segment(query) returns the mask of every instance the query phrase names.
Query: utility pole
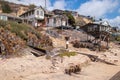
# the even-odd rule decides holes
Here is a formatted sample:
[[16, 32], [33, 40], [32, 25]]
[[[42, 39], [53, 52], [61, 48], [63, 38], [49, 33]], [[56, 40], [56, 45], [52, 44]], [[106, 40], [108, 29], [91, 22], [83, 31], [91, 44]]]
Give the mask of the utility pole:
[[[48, 24], [47, 26], [48, 23], [47, 22], [48, 16], [46, 16], [45, 21], [46, 19], [45, 23], [47, 28], [47, 32], [49, 33]], [[47, 11], [47, 9], [46, 0], [45, 1], [45, 11]]]
[[45, 10], [46, 8], [46, 0], [45, 1]]

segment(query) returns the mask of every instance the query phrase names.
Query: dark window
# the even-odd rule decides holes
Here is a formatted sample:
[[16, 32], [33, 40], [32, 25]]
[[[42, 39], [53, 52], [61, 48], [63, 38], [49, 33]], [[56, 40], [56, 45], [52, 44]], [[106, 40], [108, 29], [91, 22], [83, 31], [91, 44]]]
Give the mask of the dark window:
[[37, 11], [37, 15], [39, 15], [39, 11]]
[[41, 16], [43, 16], [43, 11], [41, 11]]
[[54, 18], [54, 25], [56, 22], [56, 18]]

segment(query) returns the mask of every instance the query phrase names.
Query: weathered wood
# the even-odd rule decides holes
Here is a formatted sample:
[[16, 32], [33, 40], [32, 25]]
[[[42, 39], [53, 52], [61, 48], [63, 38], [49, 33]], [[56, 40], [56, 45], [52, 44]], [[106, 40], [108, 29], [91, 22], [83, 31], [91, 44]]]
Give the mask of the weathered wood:
[[[89, 34], [90, 34], [96, 38], [94, 40], [95, 42], [100, 44], [99, 48], [99, 50], [100, 50], [102, 43], [101, 45], [101, 41], [103, 41], [107, 42], [106, 49], [110, 46], [109, 45], [110, 34], [108, 30], [110, 30], [110, 26], [109, 25], [107, 26], [100, 24], [90, 23], [80, 28], [82, 29]], [[99, 43], [98, 39], [100, 39], [100, 43]], [[89, 40], [89, 39], [88, 38], [88, 40]], [[90, 38], [90, 40], [91, 40], [91, 39]]]
[[34, 47], [30, 46], [32, 51], [31, 52], [33, 55], [37, 57], [42, 56], [46, 54], [46, 50]]
[[98, 56], [89, 54], [81, 53], [79, 54], [85, 55], [89, 57], [91, 61], [96, 62], [100, 62], [111, 65], [116, 65], [116, 64], [106, 61], [102, 59], [98, 58]]
[[111, 78], [108, 80], [120, 80], [120, 71], [117, 73]]

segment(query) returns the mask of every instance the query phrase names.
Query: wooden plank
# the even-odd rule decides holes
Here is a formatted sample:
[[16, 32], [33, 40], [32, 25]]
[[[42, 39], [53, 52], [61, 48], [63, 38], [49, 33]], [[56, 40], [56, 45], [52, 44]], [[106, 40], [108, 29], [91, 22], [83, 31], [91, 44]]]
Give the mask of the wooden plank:
[[118, 72], [110, 79], [108, 80], [120, 80], [120, 71]]

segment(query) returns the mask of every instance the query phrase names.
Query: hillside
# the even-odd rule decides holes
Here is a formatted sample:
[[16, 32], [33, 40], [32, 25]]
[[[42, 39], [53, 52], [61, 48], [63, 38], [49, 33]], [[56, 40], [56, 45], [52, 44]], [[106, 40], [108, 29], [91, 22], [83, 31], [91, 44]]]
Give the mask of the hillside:
[[1, 51], [0, 49], [0, 54], [4, 55], [8, 55], [15, 54], [19, 50], [23, 48], [25, 48], [25, 46], [32, 46], [38, 48], [45, 48], [50, 46], [51, 48], [52, 46], [52, 42], [47, 35], [43, 34], [39, 31], [36, 30], [32, 27], [26, 24], [19, 24], [15, 22], [4, 21], [0, 21], [0, 43], [1, 41], [0, 47]]
[[75, 22], [77, 24], [75, 25], [82, 26], [84, 25], [92, 22], [92, 20], [84, 16], [80, 15], [76, 18]]
[[29, 9], [29, 6], [21, 4], [18, 4], [6, 1], [0, 0], [0, 13], [3, 13], [2, 8], [3, 8], [2, 5], [3, 7], [6, 3], [10, 8], [11, 10], [10, 14], [15, 15], [13, 16], [18, 16], [25, 12]]
[[[27, 55], [25, 56], [7, 59], [1, 59], [0, 62], [0, 73], [1, 71], [0, 78], [3, 80], [81, 80], [79, 79], [86, 80], [108, 80], [120, 70], [120, 53], [119, 55], [120, 50], [120, 46], [113, 44], [111, 44], [110, 48], [111, 49], [105, 52], [97, 52], [89, 50], [85, 48], [75, 48], [71, 46], [70, 46], [68, 50], [78, 52], [75, 56], [65, 56], [61, 57], [56, 55], [56, 56], [49, 58], [48, 59], [46, 54], [46, 56], [35, 57], [35, 56], [31, 54], [31, 50], [29, 48], [25, 50], [22, 51], [25, 53], [27, 53]], [[78, 65], [76, 64], [80, 64], [81, 70], [82, 68], [81, 72], [75, 73], [70, 74], [72, 75], [65, 74], [65, 69], [68, 69], [70, 65], [71, 66]], [[92, 60], [87, 56], [86, 55], [95, 55], [100, 59], [114, 63], [115, 65], [106, 64], [106, 63], [98, 61], [92, 62]], [[64, 47], [65, 40], [57, 36], [59, 38], [55, 38], [51, 36], [53, 41], [58, 44], [55, 45], [57, 48], [62, 46]], [[60, 52], [58, 51], [55, 51], [50, 54], [56, 54]], [[61, 33], [62, 37], [66, 34], [63, 34], [63, 36]], [[118, 54], [118, 56], [117, 56], [113, 54]], [[72, 71], [74, 70], [72, 67]], [[77, 32], [76, 30], [74, 33], [74, 35], [76, 31]], [[66, 30], [64, 33], [66, 32], [67, 34]], [[82, 34], [81, 32], [80, 34]]]

